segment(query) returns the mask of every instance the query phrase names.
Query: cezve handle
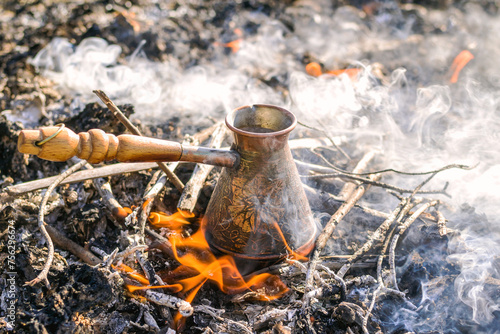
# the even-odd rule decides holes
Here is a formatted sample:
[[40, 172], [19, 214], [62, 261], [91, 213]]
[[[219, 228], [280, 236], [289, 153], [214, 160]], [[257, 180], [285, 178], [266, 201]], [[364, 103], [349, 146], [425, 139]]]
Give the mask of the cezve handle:
[[[235, 167], [239, 160], [239, 154], [233, 151], [182, 145], [176, 142], [132, 135], [124, 135], [114, 136], [99, 129], [95, 129], [77, 134], [67, 128], [51, 127], [43, 127], [37, 130], [22, 130], [18, 139], [18, 149], [21, 153], [37, 155], [39, 158], [52, 161], [65, 161], [74, 156], [86, 160], [92, 164], [115, 159], [121, 162], [149, 162], [172, 161], [187, 161], [229, 167]], [[53, 138], [48, 139], [51, 135]]]

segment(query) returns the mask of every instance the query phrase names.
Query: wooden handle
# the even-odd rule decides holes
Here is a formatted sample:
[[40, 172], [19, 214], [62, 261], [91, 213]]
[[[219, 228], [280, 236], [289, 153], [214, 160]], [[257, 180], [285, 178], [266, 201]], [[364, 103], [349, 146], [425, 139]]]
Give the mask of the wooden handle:
[[98, 129], [93, 129], [87, 132], [83, 132], [76, 134], [71, 130], [64, 128], [55, 136], [45, 142], [41, 142], [54, 134], [61, 128], [57, 127], [44, 127], [37, 130], [25, 130], [21, 131], [18, 141], [18, 149], [21, 153], [32, 154], [46, 160], [55, 161], [65, 161], [74, 156], [76, 156], [91, 163], [99, 163], [106, 160], [111, 160], [115, 159], [121, 162], [176, 161], [180, 160], [182, 153], [182, 147], [179, 143], [150, 138], [131, 135], [123, 135], [115, 136]]

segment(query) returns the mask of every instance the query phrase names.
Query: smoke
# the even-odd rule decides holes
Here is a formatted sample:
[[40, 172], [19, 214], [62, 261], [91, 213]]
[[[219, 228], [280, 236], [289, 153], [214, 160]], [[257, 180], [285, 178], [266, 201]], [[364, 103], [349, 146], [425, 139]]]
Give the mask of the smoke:
[[64, 90], [84, 103], [98, 100], [91, 92], [95, 89], [101, 89], [117, 103], [133, 103], [138, 113], [137, 117], [146, 122], [160, 122], [172, 116], [182, 114], [184, 118], [193, 124], [209, 116], [220, 118], [236, 107], [252, 101], [262, 103], [279, 104], [279, 99], [271, 88], [250, 77], [242, 71], [231, 69], [218, 64], [192, 67], [188, 69], [182, 69], [177, 62], [157, 63], [150, 61], [139, 51], [122, 63], [117, 62], [122, 50], [118, 45], [110, 45], [102, 38], [87, 38], [76, 47], [63, 38], [55, 38], [30, 61], [32, 65], [42, 70], [43, 75], [55, 81]]
[[[372, 14], [347, 6], [336, 9], [328, 2], [300, 2], [284, 11], [293, 23], [293, 29], [260, 13], [240, 13], [236, 21], [243, 26], [247, 20], [259, 26], [255, 33], [243, 37], [239, 51], [228, 55], [214, 50], [214, 59], [207, 60], [201, 65], [185, 69], [173, 58], [164, 63], [151, 62], [141, 51], [123, 61], [120, 47], [97, 38], [89, 38], [76, 45], [57, 37], [30, 62], [74, 97], [86, 103], [97, 100], [91, 93], [93, 89], [102, 89], [118, 103], [135, 104], [138, 119], [156, 123], [179, 114], [185, 122], [195, 123], [209, 116], [221, 118], [229, 111], [241, 105], [267, 103], [286, 107], [294, 112], [302, 122], [322, 129], [332, 135], [344, 134], [362, 151], [378, 149], [383, 167], [411, 171], [431, 170], [453, 163], [479, 165], [471, 171], [449, 170], [438, 175], [431, 186], [438, 187], [449, 181], [448, 192], [453, 198], [440, 197], [448, 204], [450, 229], [457, 231], [449, 239], [449, 258], [436, 259], [436, 264], [444, 261], [458, 270], [454, 282], [447, 282], [449, 300], [439, 300], [442, 290], [436, 290], [437, 280], [422, 277], [422, 311], [397, 310], [391, 315], [394, 328], [402, 324], [409, 330], [431, 330], [434, 323], [439, 328], [445, 326], [440, 318], [469, 317], [478, 324], [492, 323], [500, 306], [498, 292], [492, 293], [493, 281], [500, 279], [500, 269], [496, 259], [500, 256], [500, 155], [498, 145], [500, 137], [500, 35], [492, 33], [500, 29], [499, 16], [488, 14], [478, 5], [468, 4], [463, 11], [453, 8], [437, 10], [418, 7], [402, 10], [393, 2], [382, 3], [378, 13]], [[361, 68], [360, 74], [353, 79], [346, 75], [312, 77], [305, 73], [303, 61], [304, 53], [322, 63], [325, 69], [336, 69], [348, 66]], [[449, 69], [454, 57], [463, 49], [469, 49], [475, 57], [462, 71], [456, 85], [449, 82]], [[412, 178], [394, 177], [390, 180], [405, 188], [417, 186]], [[392, 210], [394, 202], [378, 204], [378, 209]], [[475, 208], [476, 214], [465, 213], [463, 206]], [[282, 90], [267, 84], [273, 80], [279, 83]], [[426, 313], [432, 303], [440, 306]], [[449, 327], [449, 333], [460, 331]]]

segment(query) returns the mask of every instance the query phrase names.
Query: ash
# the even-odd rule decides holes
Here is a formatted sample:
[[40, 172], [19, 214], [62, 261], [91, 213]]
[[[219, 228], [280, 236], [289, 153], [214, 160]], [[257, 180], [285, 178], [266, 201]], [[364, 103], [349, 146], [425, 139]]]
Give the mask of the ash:
[[[498, 5], [490, 1], [261, 1], [57, 1], [5, 1], [0, 4], [0, 259], [0, 330], [21, 333], [177, 333], [497, 333], [500, 329], [500, 239], [499, 230], [500, 172], [499, 135], [500, 47]], [[174, 213], [185, 195], [152, 169], [120, 173], [94, 183], [90, 180], [58, 186], [45, 205], [45, 222], [60, 235], [50, 234], [56, 245], [46, 284], [25, 285], [42, 271], [50, 249], [36, 224], [45, 189], [16, 193], [13, 188], [26, 182], [60, 174], [73, 163], [53, 163], [17, 153], [16, 144], [20, 130], [63, 123], [77, 132], [97, 128], [119, 135], [126, 130], [92, 92], [96, 88], [104, 91], [145, 135], [182, 142], [188, 134], [205, 141], [204, 131], [236, 107], [256, 103], [276, 104], [295, 113], [302, 125], [295, 130], [293, 140], [322, 139], [292, 151], [321, 234], [308, 261], [288, 260], [259, 270], [277, 275], [290, 291], [274, 301], [255, 301], [261, 290], [226, 295], [215, 285], [205, 284], [190, 305], [179, 295], [160, 289], [163, 305], [146, 298], [148, 293], [130, 293], [124, 286], [137, 283], [131, 276], [115, 268], [122, 262], [157, 284], [179, 264], [162, 245], [169, 231], [144, 226], [148, 211]], [[197, 215], [203, 214], [220, 171], [217, 167], [198, 183]], [[111, 204], [136, 208], [137, 217], [116, 217]], [[182, 163], [174, 172], [187, 184], [196, 166]], [[59, 241], [69, 240], [83, 249], [75, 252]], [[183, 322], [174, 320], [179, 309], [185, 310]], [[147, 197], [155, 198], [148, 209], [141, 209]], [[102, 184], [109, 186], [108, 196], [103, 196]], [[184, 233], [196, 233], [195, 222]]]

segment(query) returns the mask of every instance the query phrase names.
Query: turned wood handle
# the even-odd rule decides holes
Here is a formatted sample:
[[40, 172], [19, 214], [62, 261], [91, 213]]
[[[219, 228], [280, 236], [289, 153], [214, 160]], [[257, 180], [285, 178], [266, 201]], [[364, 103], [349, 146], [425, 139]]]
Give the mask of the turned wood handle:
[[91, 163], [99, 163], [106, 160], [111, 160], [115, 159], [122, 162], [171, 161], [178, 161], [182, 154], [182, 147], [179, 143], [132, 135], [122, 135], [116, 136], [106, 133], [99, 129], [95, 129], [77, 134], [66, 128], [62, 129], [55, 137], [40, 145], [38, 143], [54, 134], [60, 127], [44, 127], [37, 130], [22, 130], [18, 139], [18, 149], [21, 153], [32, 154], [46, 160], [55, 161], [65, 161], [74, 156], [86, 160]]
[[[52, 161], [66, 161], [74, 156], [86, 160], [90, 163], [97, 163], [115, 159], [121, 162], [150, 162], [173, 161], [187, 161], [229, 167], [235, 167], [239, 162], [239, 154], [233, 151], [206, 148], [183, 145], [175, 142], [133, 135], [123, 135], [115, 136], [98, 129], [94, 129], [76, 134], [67, 128], [51, 127], [44, 127], [37, 130], [22, 130], [18, 139], [18, 150], [22, 153], [36, 155], [40, 158]], [[54, 137], [49, 139], [50, 135]]]

